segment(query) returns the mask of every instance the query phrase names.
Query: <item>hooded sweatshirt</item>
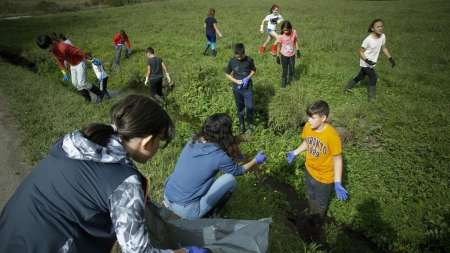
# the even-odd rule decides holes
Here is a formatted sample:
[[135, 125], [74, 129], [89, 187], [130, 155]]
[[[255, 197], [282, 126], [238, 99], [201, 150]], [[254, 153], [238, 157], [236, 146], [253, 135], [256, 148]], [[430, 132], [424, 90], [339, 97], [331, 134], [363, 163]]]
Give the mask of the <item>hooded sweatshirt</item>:
[[0, 216], [0, 253], [21, 252], [56, 252], [63, 253], [70, 252], [97, 253], [110, 252], [117, 238], [123, 252], [174, 252], [171, 250], [155, 250], [149, 242], [147, 229], [144, 225], [144, 214], [147, 183], [146, 178], [139, 173], [130, 156], [119, 137], [115, 135], [111, 136], [106, 147], [98, 145], [84, 138], [80, 130], [66, 135], [54, 144], [48, 156], [42, 160], [24, 180], [5, 206]]

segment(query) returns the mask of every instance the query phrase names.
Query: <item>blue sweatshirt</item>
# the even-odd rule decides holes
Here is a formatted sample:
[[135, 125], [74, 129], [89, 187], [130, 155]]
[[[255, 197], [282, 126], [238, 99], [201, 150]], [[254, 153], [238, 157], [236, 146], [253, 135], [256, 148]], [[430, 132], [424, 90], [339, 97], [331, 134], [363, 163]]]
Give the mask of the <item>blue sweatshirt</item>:
[[173, 203], [183, 205], [195, 202], [205, 195], [213, 183], [216, 176], [219, 171], [237, 176], [245, 173], [245, 168], [234, 161], [215, 143], [208, 142], [204, 143], [196, 141], [192, 147], [190, 146], [192, 139], [190, 139], [184, 148], [178, 160], [174, 171], [165, 182], [164, 191], [165, 196]]

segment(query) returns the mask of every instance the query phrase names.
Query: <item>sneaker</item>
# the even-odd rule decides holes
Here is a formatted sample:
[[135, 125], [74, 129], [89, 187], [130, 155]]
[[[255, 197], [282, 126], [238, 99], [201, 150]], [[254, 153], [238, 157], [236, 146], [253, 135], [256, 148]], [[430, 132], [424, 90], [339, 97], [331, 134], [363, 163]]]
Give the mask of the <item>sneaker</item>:
[[106, 91], [104, 99], [107, 100], [111, 98], [109, 93], [107, 92]]

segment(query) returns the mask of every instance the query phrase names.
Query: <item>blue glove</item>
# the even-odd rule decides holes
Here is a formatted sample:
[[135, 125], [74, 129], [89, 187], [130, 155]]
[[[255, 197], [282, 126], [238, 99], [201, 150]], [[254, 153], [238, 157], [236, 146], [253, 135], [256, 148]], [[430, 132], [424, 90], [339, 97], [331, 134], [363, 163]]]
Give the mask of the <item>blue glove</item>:
[[239, 90], [241, 90], [242, 86], [243, 85], [238, 85], [237, 88]]
[[248, 76], [246, 77], [243, 79], [242, 78], [242, 82], [243, 88], [247, 88], [248, 83], [250, 79]]
[[343, 189], [341, 182], [335, 182], [334, 184], [336, 193], [338, 197], [339, 200], [344, 201], [342, 200], [347, 200], [347, 193], [348, 193], [345, 189], [344, 187]]
[[131, 55], [132, 54], [132, 50], [130, 49], [128, 49], [128, 53]]
[[257, 165], [258, 164], [262, 164], [267, 158], [267, 156], [264, 156], [263, 153], [265, 151], [260, 151], [255, 157]]
[[200, 248], [196, 246], [185, 246], [187, 247], [182, 247], [189, 253], [207, 253], [207, 250], [204, 248]]
[[243, 159], [246, 157], [241, 153], [240, 153], [237, 158], [238, 159]]
[[118, 50], [119, 49], [119, 45], [115, 45], [115, 50]]
[[290, 164], [294, 159], [296, 156], [293, 151], [290, 151], [286, 152], [288, 155], [287, 159], [286, 157], [288, 163]]
[[103, 79], [101, 75], [98, 79], [99, 81], [99, 83], [101, 83]]
[[98, 59], [94, 59], [92, 62], [93, 65], [98, 66], [100, 67], [101, 65], [100, 61]]
[[64, 78], [64, 81], [67, 82], [69, 81], [69, 77], [67, 73], [65, 73], [63, 74]]

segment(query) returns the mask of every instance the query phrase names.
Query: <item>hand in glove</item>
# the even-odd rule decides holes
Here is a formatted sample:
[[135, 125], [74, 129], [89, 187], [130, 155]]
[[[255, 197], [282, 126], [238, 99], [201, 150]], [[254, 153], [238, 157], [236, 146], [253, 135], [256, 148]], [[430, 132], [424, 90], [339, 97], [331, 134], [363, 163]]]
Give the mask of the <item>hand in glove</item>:
[[242, 84], [243, 88], [247, 88], [248, 83], [250, 79], [248, 76], [243, 79], [242, 80]]
[[100, 84], [102, 82], [103, 78], [102, 77], [102, 73], [101, 75], [98, 79]]
[[287, 151], [289, 152], [285, 152], [288, 154], [287, 161], [289, 164], [292, 163], [292, 162], [296, 156], [293, 151]]
[[392, 66], [392, 68], [395, 67], [396, 63], [395, 65], [395, 62], [391, 56], [389, 59], [389, 60]]
[[187, 246], [182, 248], [188, 252], [186, 253], [207, 253], [207, 250], [204, 248], [200, 248], [196, 246]]
[[167, 82], [169, 82], [170, 84], [171, 80], [169, 73], [166, 73]]
[[93, 65], [100, 67], [101, 65], [100, 61], [97, 59], [93, 59], [92, 62]]
[[146, 75], [144, 85], [146, 86], [150, 86], [148, 85], [149, 79], [149, 77], [147, 76]]
[[344, 201], [342, 200], [347, 200], [347, 193], [348, 193], [342, 186], [341, 182], [335, 182], [334, 184], [336, 193], [338, 197], [339, 200]]
[[264, 156], [263, 153], [265, 151], [260, 151], [255, 157], [254, 159], [256, 159], [256, 163], [258, 164], [262, 164], [267, 158], [267, 156]]
[[260, 28], [260, 32], [263, 33], [264, 33], [264, 29], [262, 28], [265, 26], [261, 25]]
[[301, 56], [300, 50], [297, 50], [297, 58], [300, 58]]
[[64, 77], [64, 81], [67, 82], [69, 81], [69, 77], [66, 70], [62, 70], [63, 75]]
[[277, 56], [276, 58], [276, 62], [277, 64], [281, 64], [280, 57], [281, 56]]
[[241, 90], [242, 86], [242, 84], [239, 84], [237, 87], [238, 90]]
[[132, 50], [130, 49], [128, 49], [128, 53], [131, 55], [132, 54]]
[[376, 64], [376, 62], [374, 62], [366, 58], [364, 61], [368, 64], [372, 66]]
[[119, 49], [119, 45], [115, 45], [115, 50], [118, 50]]

